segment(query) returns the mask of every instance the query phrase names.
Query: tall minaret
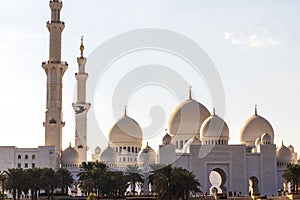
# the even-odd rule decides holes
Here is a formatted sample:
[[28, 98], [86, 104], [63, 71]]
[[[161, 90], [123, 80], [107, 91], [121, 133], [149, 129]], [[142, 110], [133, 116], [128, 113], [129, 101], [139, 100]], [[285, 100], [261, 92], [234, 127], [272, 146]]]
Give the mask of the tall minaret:
[[80, 162], [84, 162], [87, 161], [87, 149], [88, 151], [87, 142], [87, 113], [91, 105], [89, 105], [91, 104], [86, 102], [86, 81], [88, 77], [88, 73], [85, 73], [85, 65], [87, 60], [83, 55], [84, 48], [83, 41], [83, 36], [81, 39], [81, 43], [80, 50], [81, 52], [80, 57], [77, 58], [78, 68], [78, 73], [74, 73], [77, 80], [77, 102], [72, 104], [73, 107], [75, 112], [75, 147], [79, 154], [80, 160]]
[[59, 0], [51, 0], [49, 5], [51, 10], [51, 21], [47, 21], [47, 27], [49, 31], [50, 35], [49, 46], [49, 59], [47, 62], [43, 62], [42, 66], [46, 73], [47, 77], [47, 94], [46, 113], [45, 121], [43, 124], [45, 128], [45, 146], [56, 146], [59, 153], [62, 151], [62, 129], [66, 123], [63, 122], [62, 107], [62, 80], [64, 73], [68, 67], [67, 63], [61, 61], [61, 34], [65, 26], [64, 22], [60, 21], [60, 12], [62, 8], [62, 2]]

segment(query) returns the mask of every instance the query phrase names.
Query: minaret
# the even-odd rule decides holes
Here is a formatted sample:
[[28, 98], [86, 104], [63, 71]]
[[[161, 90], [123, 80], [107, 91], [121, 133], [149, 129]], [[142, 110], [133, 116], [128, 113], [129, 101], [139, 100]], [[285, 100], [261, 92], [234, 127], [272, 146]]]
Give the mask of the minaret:
[[74, 73], [77, 81], [77, 102], [72, 104], [73, 107], [75, 112], [75, 147], [79, 154], [80, 159], [80, 163], [83, 162], [87, 161], [87, 149], [88, 151], [87, 142], [87, 113], [90, 107], [90, 103], [86, 103], [86, 81], [88, 77], [88, 73], [85, 73], [85, 65], [87, 60], [83, 55], [84, 48], [83, 41], [83, 36], [81, 39], [81, 43], [80, 50], [81, 52], [80, 57], [77, 58], [78, 68], [78, 73]]
[[62, 2], [58, 0], [51, 0], [49, 5], [51, 10], [51, 21], [47, 21], [47, 27], [49, 31], [50, 35], [49, 46], [49, 59], [47, 62], [43, 62], [42, 66], [46, 73], [47, 77], [47, 94], [46, 113], [45, 121], [43, 124], [45, 128], [45, 146], [56, 146], [59, 153], [62, 151], [62, 129], [66, 123], [63, 122], [62, 107], [62, 80], [64, 73], [68, 67], [67, 63], [61, 61], [61, 34], [65, 26], [64, 22], [60, 21], [60, 12], [62, 8]]

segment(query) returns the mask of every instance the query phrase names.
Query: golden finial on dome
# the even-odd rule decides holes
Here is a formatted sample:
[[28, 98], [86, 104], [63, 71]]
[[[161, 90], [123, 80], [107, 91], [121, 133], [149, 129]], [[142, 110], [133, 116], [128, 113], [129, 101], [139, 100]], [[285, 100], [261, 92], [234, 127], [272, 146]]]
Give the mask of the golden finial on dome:
[[257, 116], [257, 104], [255, 104], [255, 111], [254, 115]]
[[83, 56], [84, 47], [83, 42], [83, 37], [82, 35], [81, 40], [80, 50], [81, 52], [81, 59]]
[[192, 98], [192, 86], [190, 84], [189, 91], [189, 100], [193, 99]]

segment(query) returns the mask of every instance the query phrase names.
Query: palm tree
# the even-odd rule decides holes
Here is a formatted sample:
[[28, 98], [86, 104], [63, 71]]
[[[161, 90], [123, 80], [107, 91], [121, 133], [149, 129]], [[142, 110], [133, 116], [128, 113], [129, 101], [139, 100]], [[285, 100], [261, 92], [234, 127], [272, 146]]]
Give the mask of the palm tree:
[[119, 171], [107, 171], [103, 180], [104, 181], [103, 188], [103, 192], [108, 196], [115, 198], [121, 196], [122, 196], [125, 194], [126, 190], [128, 187], [129, 186], [128, 181], [124, 175], [123, 172]]
[[289, 165], [288, 165], [284, 172], [282, 176], [287, 182], [291, 182], [292, 186], [292, 193], [297, 193], [299, 192], [298, 187], [299, 189], [300, 173], [300, 165], [296, 164], [291, 164]]
[[150, 170], [151, 168], [150, 174], [148, 178], [149, 179], [149, 183], [151, 186], [152, 188], [153, 186], [153, 181], [154, 175], [156, 171], [163, 168], [167, 166], [168, 165], [158, 163], [156, 164], [150, 164]]
[[20, 195], [22, 190], [21, 187], [24, 182], [23, 177], [23, 170], [20, 168], [15, 168], [11, 169], [8, 169], [8, 171], [5, 171], [7, 178], [4, 185], [5, 185], [5, 189], [11, 192], [14, 200], [19, 199]]
[[184, 200], [189, 198], [191, 192], [192, 193], [199, 193], [200, 191], [199, 186], [200, 188], [200, 184], [196, 179], [194, 174], [185, 169], [177, 167], [176, 166], [173, 170], [173, 178], [175, 181], [174, 185], [175, 197], [177, 199], [181, 198]]
[[128, 165], [125, 172], [126, 175], [131, 184], [131, 191], [134, 196], [136, 192], [135, 190], [136, 188], [136, 184], [143, 183], [143, 176], [141, 174], [141, 170], [140, 170], [138, 165], [136, 164], [132, 164], [134, 165]]
[[41, 180], [42, 173], [42, 169], [38, 168], [31, 168], [33, 169], [28, 169], [25, 171], [26, 179], [26, 183], [28, 184], [28, 188], [30, 188], [31, 192], [31, 199], [33, 200], [37, 200], [38, 193], [39, 191], [42, 187], [42, 178]]
[[89, 194], [96, 191], [98, 197], [99, 196], [103, 193], [104, 183], [104, 177], [108, 170], [108, 166], [105, 163], [96, 161], [98, 162], [83, 162], [81, 166], [81, 170], [83, 170], [77, 175], [79, 178], [80, 188], [88, 194]]
[[153, 175], [152, 180], [154, 185], [153, 187], [153, 191], [157, 193], [157, 197], [159, 200], [162, 199], [166, 200], [181, 199], [188, 199], [190, 195], [190, 193], [195, 193], [200, 192], [200, 183], [194, 178], [196, 177], [193, 173], [188, 171], [188, 170], [178, 167], [173, 168], [171, 165], [166, 166], [166, 167], [156, 170]]
[[93, 169], [94, 167], [94, 162], [82, 162], [80, 168], [84, 171], [88, 171]]
[[160, 200], [169, 200], [174, 199], [173, 191], [174, 185], [174, 181], [172, 178], [173, 173], [173, 169], [170, 164], [165, 167], [155, 171], [153, 177], [153, 191], [158, 194], [157, 198]]
[[4, 184], [7, 177], [4, 171], [0, 171], [0, 182], [1, 186], [0, 184], [1, 188], [2, 194], [4, 194]]
[[48, 195], [48, 200], [53, 199], [53, 197], [54, 189], [59, 186], [58, 185], [59, 180], [58, 175], [52, 168], [43, 168], [42, 171], [42, 176], [41, 176], [43, 188], [46, 192]]
[[62, 168], [59, 168], [56, 172], [56, 174], [58, 178], [58, 187], [60, 187], [61, 191], [63, 194], [67, 194], [68, 190], [69, 186], [70, 188], [74, 182], [73, 176], [72, 176], [71, 172], [66, 169]]

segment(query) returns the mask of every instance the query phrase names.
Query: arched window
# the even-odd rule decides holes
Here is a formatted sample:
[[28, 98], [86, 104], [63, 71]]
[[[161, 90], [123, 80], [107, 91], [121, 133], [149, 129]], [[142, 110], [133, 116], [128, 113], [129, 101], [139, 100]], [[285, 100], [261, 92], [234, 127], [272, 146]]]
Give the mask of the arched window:
[[32, 157], [33, 161], [35, 159], [35, 155], [33, 153]]
[[28, 155], [25, 155], [25, 159], [28, 159]]
[[18, 155], [18, 159], [21, 159], [21, 155]]

